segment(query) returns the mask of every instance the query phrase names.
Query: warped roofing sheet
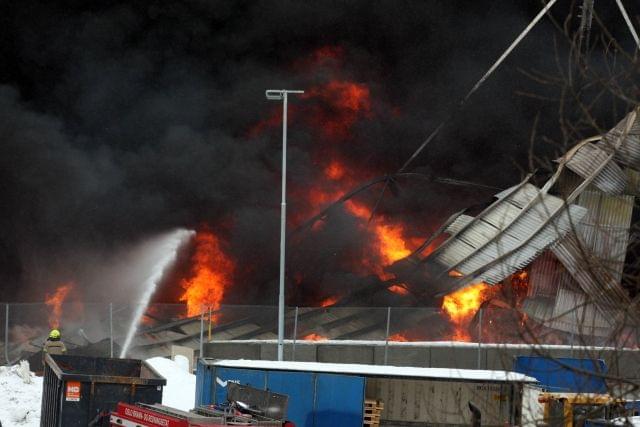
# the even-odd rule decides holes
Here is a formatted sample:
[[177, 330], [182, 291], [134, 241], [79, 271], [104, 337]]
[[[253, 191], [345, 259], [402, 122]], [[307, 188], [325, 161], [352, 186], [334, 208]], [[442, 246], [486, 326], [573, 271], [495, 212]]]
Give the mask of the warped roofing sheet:
[[555, 196], [545, 193], [525, 180], [519, 185], [497, 194], [498, 200], [477, 216], [473, 217], [463, 214], [450, 224], [445, 231], [452, 236], [430, 256], [428, 262], [438, 266], [441, 274], [452, 271], [457, 276], [465, 276], [457, 282], [459, 287], [474, 281], [483, 281], [494, 284], [527, 265], [541, 252], [571, 230], [573, 223], [577, 223], [586, 213], [585, 209], [576, 205], [566, 206], [563, 200]]
[[576, 173], [585, 179], [593, 178], [592, 184], [602, 191], [609, 194], [620, 194], [624, 191], [626, 184], [626, 175], [618, 165], [614, 162], [610, 161], [610, 154], [603, 149], [591, 143], [587, 143], [578, 148], [572, 156], [567, 160], [566, 165], [569, 169]]
[[633, 169], [640, 170], [640, 117], [636, 116], [633, 123], [617, 148], [616, 147], [617, 141], [624, 133], [627, 123], [628, 117], [619, 122], [614, 128], [604, 135], [602, 139], [596, 144], [608, 152], [614, 151], [614, 160]]

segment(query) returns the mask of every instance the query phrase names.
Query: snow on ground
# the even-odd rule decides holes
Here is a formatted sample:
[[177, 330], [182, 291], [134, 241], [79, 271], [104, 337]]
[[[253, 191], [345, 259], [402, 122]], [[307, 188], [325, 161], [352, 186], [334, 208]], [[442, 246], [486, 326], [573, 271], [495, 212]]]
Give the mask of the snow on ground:
[[38, 427], [40, 424], [40, 410], [42, 387], [42, 377], [36, 377], [33, 373], [29, 372], [28, 363], [22, 361], [21, 364], [8, 367], [4, 366], [0, 366], [0, 422], [3, 427]]
[[632, 416], [634, 417], [624, 418], [617, 418], [613, 420], [614, 425], [627, 426], [640, 426], [640, 416]]
[[[42, 389], [42, 377], [37, 377], [30, 371], [27, 362], [21, 362], [21, 364], [8, 367], [0, 365], [0, 426], [5, 427], [39, 427]], [[166, 358], [156, 357], [147, 361], [160, 375], [167, 379], [167, 384], [163, 390], [163, 404], [183, 410], [189, 410], [193, 408], [195, 401], [195, 375], [188, 373], [182, 365]]]
[[186, 371], [181, 364], [165, 358], [160, 357], [157, 357], [146, 360], [161, 376], [167, 379], [167, 384], [163, 390], [163, 404], [167, 406], [187, 411], [193, 408], [195, 404], [195, 386], [196, 380], [194, 375]]

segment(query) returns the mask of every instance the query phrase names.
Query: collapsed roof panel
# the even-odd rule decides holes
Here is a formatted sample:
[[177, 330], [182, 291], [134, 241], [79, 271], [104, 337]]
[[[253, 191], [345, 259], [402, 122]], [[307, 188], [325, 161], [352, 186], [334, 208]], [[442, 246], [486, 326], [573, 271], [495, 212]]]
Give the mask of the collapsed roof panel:
[[[591, 138], [577, 144], [560, 159], [558, 169], [541, 189], [529, 183], [530, 176], [517, 185], [498, 193], [494, 202], [475, 217], [464, 214], [455, 216], [439, 229], [438, 233], [446, 233], [444, 242], [422, 259], [413, 255], [404, 262], [398, 262], [396, 271], [405, 275], [400, 280], [427, 296], [439, 296], [479, 281], [495, 284], [528, 265], [548, 248], [558, 243], [553, 252], [565, 266], [571, 264], [568, 269], [584, 292], [613, 293], [603, 297], [602, 301], [611, 304], [623, 302], [625, 293], [619, 283], [628, 241], [628, 227], [633, 201], [632, 196], [619, 196], [629, 187], [627, 173], [615, 162], [622, 153], [630, 153], [624, 164], [640, 166], [640, 126], [635, 109], [600, 141], [600, 137]], [[605, 275], [603, 269], [590, 279], [580, 264], [581, 242], [592, 253], [610, 256], [607, 266], [613, 272]], [[573, 184], [562, 192], [561, 187], [570, 180]], [[596, 225], [604, 223], [609, 227], [603, 231]], [[576, 233], [577, 224], [583, 224], [580, 233]], [[604, 281], [604, 290], [595, 288]], [[616, 253], [615, 259], [610, 257], [612, 252]], [[564, 197], [555, 196], [560, 192]]]
[[[640, 115], [636, 115], [633, 119], [633, 123], [628, 127], [628, 117], [619, 122], [614, 128], [604, 135], [602, 139], [596, 144], [607, 152], [614, 152], [614, 160], [633, 169], [640, 170]], [[618, 143], [621, 137], [623, 139]]]
[[565, 166], [585, 179], [591, 178], [594, 185], [603, 192], [610, 194], [622, 194], [626, 185], [626, 175], [622, 170], [615, 162], [611, 162], [611, 156], [603, 149], [591, 143], [587, 143], [578, 147], [575, 152], [566, 162]]
[[455, 272], [454, 276], [465, 276], [458, 280], [457, 288], [476, 281], [483, 281], [494, 284], [526, 265], [543, 250], [570, 230], [572, 221], [578, 222], [587, 211], [577, 205], [566, 207], [562, 199], [545, 193], [526, 181], [498, 194], [496, 201], [484, 211], [474, 218], [463, 214], [445, 230], [453, 235], [434, 252], [427, 262], [435, 263], [441, 272]]

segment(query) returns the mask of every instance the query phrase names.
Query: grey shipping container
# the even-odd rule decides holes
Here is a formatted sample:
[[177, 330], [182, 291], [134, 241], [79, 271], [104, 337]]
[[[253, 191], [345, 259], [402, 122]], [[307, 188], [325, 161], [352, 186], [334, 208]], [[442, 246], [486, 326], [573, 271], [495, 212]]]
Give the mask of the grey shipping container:
[[116, 408], [118, 402], [133, 403], [137, 402], [153, 404], [162, 402], [162, 390], [167, 381], [145, 362], [134, 359], [97, 358], [80, 356], [58, 355], [46, 355], [41, 408], [41, 427], [108, 426], [108, 416], [104, 416]]

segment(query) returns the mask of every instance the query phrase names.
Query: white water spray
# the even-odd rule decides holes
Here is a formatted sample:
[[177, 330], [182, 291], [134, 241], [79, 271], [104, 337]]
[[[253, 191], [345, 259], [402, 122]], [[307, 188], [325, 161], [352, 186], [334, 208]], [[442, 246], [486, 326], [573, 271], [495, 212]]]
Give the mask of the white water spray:
[[140, 321], [145, 312], [158, 283], [162, 278], [165, 271], [168, 268], [175, 262], [179, 248], [193, 236], [196, 232], [183, 229], [178, 229], [160, 240], [156, 246], [157, 254], [149, 275], [144, 282], [144, 292], [135, 312], [125, 340], [119, 357], [123, 359], [126, 355], [137, 330]]

